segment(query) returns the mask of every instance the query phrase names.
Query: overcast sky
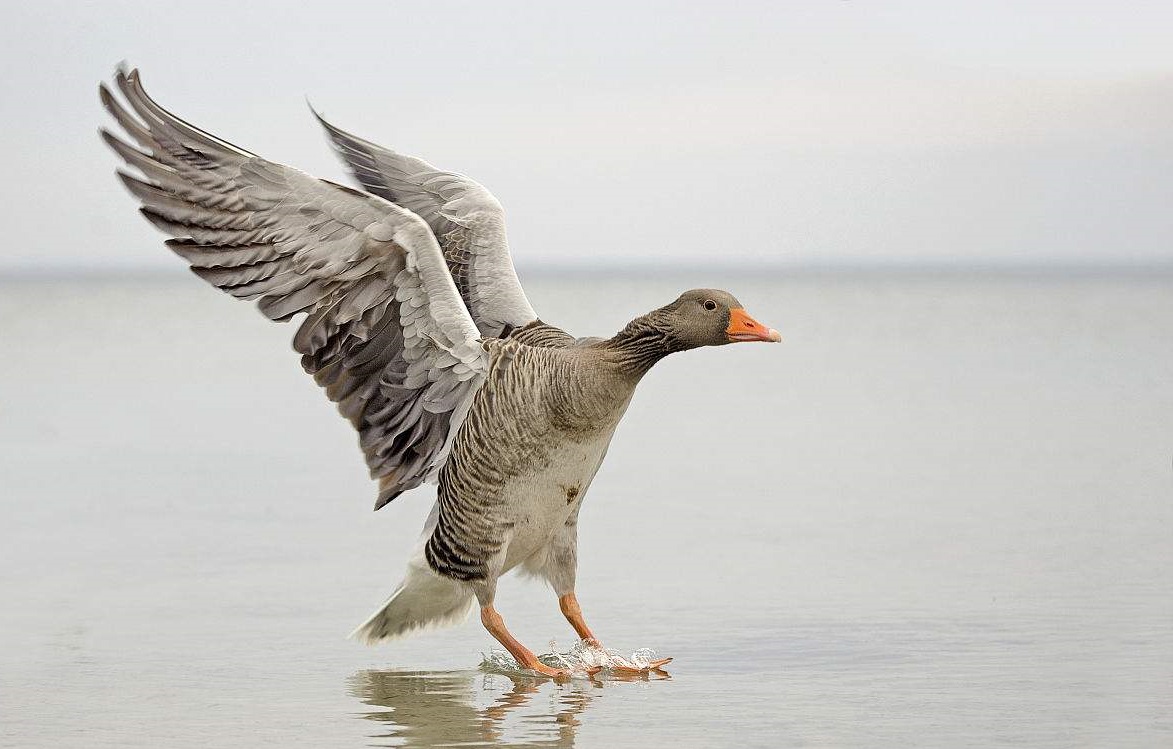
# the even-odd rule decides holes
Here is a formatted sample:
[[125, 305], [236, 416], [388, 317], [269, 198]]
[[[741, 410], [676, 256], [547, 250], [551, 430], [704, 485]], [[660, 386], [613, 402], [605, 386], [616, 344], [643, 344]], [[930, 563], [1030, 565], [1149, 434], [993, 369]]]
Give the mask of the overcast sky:
[[335, 180], [344, 176], [304, 105], [306, 96], [343, 128], [480, 180], [505, 204], [517, 265], [712, 262], [753, 269], [763, 263], [829, 266], [907, 264], [1137, 264], [1173, 261], [1173, 2], [944, 2], [940, 0], [671, 3], [332, 2], [313, 12], [288, 3], [194, 1], [27, 3], [7, 9], [1, 41], [6, 177], [2, 184], [7, 246], [0, 250], [0, 272], [172, 268], [177, 264], [113, 177], [115, 160], [96, 137], [105, 119], [95, 88], [123, 58], [141, 69], [150, 94], [178, 115], [256, 153]]

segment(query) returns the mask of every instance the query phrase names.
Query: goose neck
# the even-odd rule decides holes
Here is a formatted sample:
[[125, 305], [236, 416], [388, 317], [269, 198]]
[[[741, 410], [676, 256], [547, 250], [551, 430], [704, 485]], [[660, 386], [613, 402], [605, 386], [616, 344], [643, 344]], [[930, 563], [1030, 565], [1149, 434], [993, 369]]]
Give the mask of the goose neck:
[[654, 314], [635, 319], [613, 337], [606, 342], [607, 347], [614, 355], [614, 359], [622, 369], [637, 376], [642, 376], [661, 359], [676, 350], [672, 345], [668, 334], [655, 318]]

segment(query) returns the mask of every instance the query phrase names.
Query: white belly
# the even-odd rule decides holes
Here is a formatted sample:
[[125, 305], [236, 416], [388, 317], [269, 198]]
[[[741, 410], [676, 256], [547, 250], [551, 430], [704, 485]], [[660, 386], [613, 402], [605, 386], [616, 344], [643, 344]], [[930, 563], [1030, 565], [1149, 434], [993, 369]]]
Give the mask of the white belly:
[[502, 506], [508, 508], [507, 515], [513, 526], [505, 553], [503, 573], [517, 566], [546, 546], [554, 536], [578, 510], [588, 487], [599, 467], [612, 437], [613, 430], [583, 442], [566, 444], [552, 451], [548, 466], [516, 479], [504, 490]]

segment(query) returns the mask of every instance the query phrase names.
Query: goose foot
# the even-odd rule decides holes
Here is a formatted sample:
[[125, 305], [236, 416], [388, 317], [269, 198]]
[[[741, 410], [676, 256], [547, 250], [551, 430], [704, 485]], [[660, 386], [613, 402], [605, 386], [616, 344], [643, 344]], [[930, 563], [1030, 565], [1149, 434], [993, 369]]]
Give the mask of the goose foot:
[[[519, 664], [524, 668], [530, 669], [553, 679], [558, 683], [562, 683], [570, 679], [573, 675], [573, 671], [548, 666], [536, 659], [533, 665]], [[592, 679], [605, 669], [601, 666], [593, 666], [584, 669], [586, 676]]]
[[568, 681], [571, 675], [568, 670], [550, 667], [542, 663], [535, 658], [533, 662], [528, 664], [524, 663], [519, 664], [523, 668], [531, 670], [543, 675], [550, 677], [558, 682]]
[[628, 676], [640, 676], [647, 675], [654, 671], [662, 671], [664, 666], [674, 659], [670, 657], [653, 661], [642, 667], [630, 667], [622, 665], [616, 665], [609, 667], [610, 672], [617, 675]]

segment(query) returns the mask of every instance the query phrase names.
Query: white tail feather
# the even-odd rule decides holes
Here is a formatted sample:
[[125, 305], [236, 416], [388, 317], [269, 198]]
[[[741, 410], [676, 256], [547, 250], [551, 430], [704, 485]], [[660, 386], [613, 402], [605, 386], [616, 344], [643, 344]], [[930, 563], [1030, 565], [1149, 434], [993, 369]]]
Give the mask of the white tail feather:
[[423, 565], [411, 564], [406, 577], [384, 605], [353, 632], [349, 637], [371, 644], [406, 636], [418, 631], [457, 624], [465, 620], [475, 599], [469, 588], [456, 581], [439, 576]]

